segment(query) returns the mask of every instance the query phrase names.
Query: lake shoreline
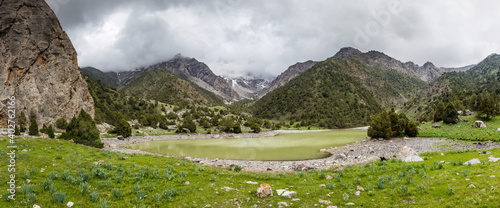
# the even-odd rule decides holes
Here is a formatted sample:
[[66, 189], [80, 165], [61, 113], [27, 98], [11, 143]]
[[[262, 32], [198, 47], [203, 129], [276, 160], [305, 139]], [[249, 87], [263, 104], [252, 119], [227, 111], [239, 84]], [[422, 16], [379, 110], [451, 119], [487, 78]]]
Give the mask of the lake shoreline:
[[[229, 168], [238, 165], [242, 167], [243, 171], [256, 172], [280, 172], [297, 171], [311, 169], [324, 169], [349, 165], [364, 164], [371, 161], [379, 160], [380, 157], [391, 158], [399, 153], [400, 148], [406, 146], [414, 149], [417, 153], [458, 150], [486, 150], [500, 147], [500, 143], [490, 142], [470, 142], [446, 139], [430, 138], [420, 138], [394, 138], [386, 140], [378, 140], [366, 139], [345, 145], [321, 150], [323, 152], [329, 153], [331, 155], [324, 158], [307, 160], [293, 161], [265, 161], [235, 160], [221, 159], [184, 157], [185, 159], [202, 164], [207, 165], [224, 168]], [[208, 139], [230, 139], [245, 138], [270, 137], [279, 135], [282, 132], [271, 131], [270, 132], [235, 134], [204, 134], [182, 135], [168, 135], [137, 137], [131, 137], [124, 140], [119, 140], [116, 138], [105, 138], [101, 140], [106, 144], [104, 150], [114, 152], [146, 154], [169, 157], [171, 156], [137, 150], [122, 148], [123, 145], [154, 141], [183, 140]]]

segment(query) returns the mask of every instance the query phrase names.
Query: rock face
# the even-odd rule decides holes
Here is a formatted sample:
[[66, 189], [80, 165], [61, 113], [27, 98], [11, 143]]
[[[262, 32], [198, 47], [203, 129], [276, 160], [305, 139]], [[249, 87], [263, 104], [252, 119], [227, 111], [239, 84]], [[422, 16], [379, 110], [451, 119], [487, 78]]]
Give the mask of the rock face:
[[307, 70], [311, 68], [319, 62], [311, 61], [310, 59], [309, 61], [300, 63], [297, 63], [291, 66], [270, 83], [268, 87], [264, 88], [261, 92], [258, 93], [258, 97], [260, 98], [279, 87], [283, 86], [291, 80]]
[[255, 76], [251, 74], [246, 74], [248, 75], [237, 77], [225, 77], [225, 78], [231, 86], [234, 91], [235, 91], [239, 94], [240, 98], [247, 99], [253, 99], [257, 93], [268, 87], [270, 83], [270, 81], [262, 76]]
[[[239, 96], [237, 92], [235, 92], [229, 84], [223, 77], [215, 75], [206, 64], [193, 58], [188, 58], [178, 54], [175, 57], [167, 61], [149, 66], [140, 68], [130, 71], [120, 72], [116, 75], [121, 83], [119, 84], [127, 85], [140, 76], [145, 72], [158, 68], [163, 68], [171, 72], [176, 75], [186, 79], [209, 91], [210, 91], [228, 100], [232, 101], [239, 100]], [[116, 76], [108, 74], [110, 76]]]
[[94, 112], [94, 103], [87, 86], [78, 69], [77, 60], [77, 54], [67, 35], [62, 29], [56, 16], [44, 0], [2, 0], [0, 6], [0, 102], [0, 126], [5, 126], [7, 119], [5, 102], [9, 96], [16, 96], [16, 114], [19, 115], [23, 110], [28, 116], [32, 110], [37, 114], [37, 121], [40, 126], [46, 123], [54, 124], [56, 119], [65, 116], [67, 120], [79, 113], [81, 108], [93, 116]]

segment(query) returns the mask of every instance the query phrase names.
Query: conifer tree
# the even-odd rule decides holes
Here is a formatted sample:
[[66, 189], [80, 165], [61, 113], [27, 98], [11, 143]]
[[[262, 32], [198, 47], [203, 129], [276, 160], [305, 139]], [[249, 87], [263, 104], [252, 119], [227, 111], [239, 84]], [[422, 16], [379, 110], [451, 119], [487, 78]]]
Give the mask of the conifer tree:
[[442, 120], [443, 120], [443, 114], [445, 106], [446, 105], [442, 102], [439, 102], [436, 108], [434, 115], [434, 122], [438, 122]]
[[454, 105], [450, 102], [451, 103], [448, 103], [444, 110], [443, 115], [443, 122], [449, 124], [453, 124], [458, 122], [458, 113]]
[[29, 135], [34, 136], [39, 135], [39, 131], [38, 126], [36, 119], [36, 114], [32, 111], [31, 110], [30, 118]]

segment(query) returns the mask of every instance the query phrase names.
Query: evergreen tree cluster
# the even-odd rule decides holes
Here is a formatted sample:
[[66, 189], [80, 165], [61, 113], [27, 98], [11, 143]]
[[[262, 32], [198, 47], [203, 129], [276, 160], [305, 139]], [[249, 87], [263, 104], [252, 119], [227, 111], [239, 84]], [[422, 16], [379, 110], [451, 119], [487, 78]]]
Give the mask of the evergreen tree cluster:
[[59, 138], [67, 140], [71, 139], [76, 143], [94, 147], [101, 148], [104, 146], [100, 138], [100, 133], [96, 126], [95, 122], [89, 114], [82, 109], [77, 117], [73, 117], [72, 119], [66, 127], [66, 132], [62, 133], [62, 134]]
[[415, 137], [418, 133], [418, 128], [417, 124], [413, 121], [409, 120], [404, 113], [397, 114], [393, 108], [389, 111], [382, 111], [381, 113], [373, 115], [370, 121], [370, 126], [368, 130], [368, 136], [372, 138], [382, 138], [387, 139], [393, 137], [401, 136], [405, 135], [411, 137]]

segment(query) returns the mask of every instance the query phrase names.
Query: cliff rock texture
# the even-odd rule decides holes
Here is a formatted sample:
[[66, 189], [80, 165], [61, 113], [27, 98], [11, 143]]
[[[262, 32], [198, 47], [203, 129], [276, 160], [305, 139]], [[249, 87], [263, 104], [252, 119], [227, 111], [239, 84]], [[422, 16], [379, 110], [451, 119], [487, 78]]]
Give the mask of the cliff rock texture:
[[44, 0], [0, 0], [0, 126], [5, 126], [7, 119], [6, 100], [13, 94], [16, 98], [16, 114], [19, 115], [22, 110], [28, 115], [32, 111], [36, 112], [39, 126], [45, 123], [55, 123], [56, 119], [64, 116], [68, 119], [79, 113], [80, 109], [87, 111], [90, 115], [94, 116], [94, 103], [86, 84], [78, 69], [77, 60], [77, 54], [67, 35], [62, 29], [56, 16]]

